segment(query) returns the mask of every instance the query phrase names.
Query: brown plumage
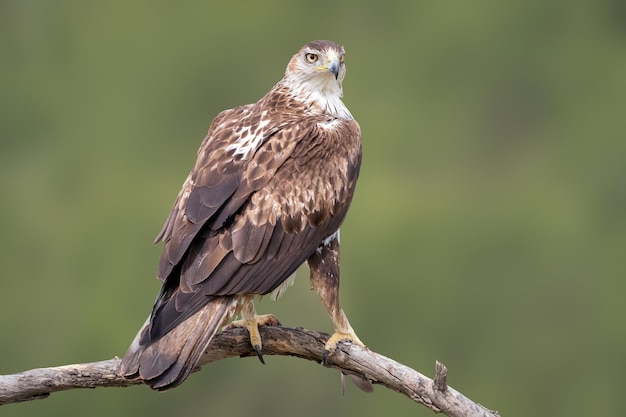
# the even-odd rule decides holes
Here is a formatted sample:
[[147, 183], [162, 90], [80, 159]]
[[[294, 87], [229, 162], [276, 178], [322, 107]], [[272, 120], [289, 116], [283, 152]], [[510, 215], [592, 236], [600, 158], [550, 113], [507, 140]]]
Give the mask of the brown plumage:
[[259, 102], [223, 111], [213, 121], [199, 150], [196, 164], [184, 183], [172, 210], [156, 240], [165, 242], [157, 274], [163, 284], [150, 316], [130, 347], [122, 362], [121, 373], [128, 378], [140, 378], [152, 388], [162, 390], [181, 384], [193, 369], [215, 333], [236, 314], [243, 314], [243, 325], [250, 330], [252, 342], [260, 356], [261, 344], [256, 326], [265, 322], [256, 318], [252, 301], [254, 296], [282, 292], [290, 277], [303, 262], [309, 260], [311, 280], [333, 320], [336, 332], [326, 349], [331, 354], [337, 343], [344, 340], [360, 343], [338, 304], [338, 230], [348, 210], [356, 184], [361, 160], [361, 138], [359, 126], [341, 101], [342, 83], [345, 73], [343, 48], [331, 41], [314, 41], [304, 46], [290, 61], [284, 76]]

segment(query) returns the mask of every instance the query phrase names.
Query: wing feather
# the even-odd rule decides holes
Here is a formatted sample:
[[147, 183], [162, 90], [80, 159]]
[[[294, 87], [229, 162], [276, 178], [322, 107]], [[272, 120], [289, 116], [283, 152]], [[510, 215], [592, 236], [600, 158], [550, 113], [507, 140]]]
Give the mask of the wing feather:
[[[212, 297], [239, 294], [269, 294], [281, 285], [317, 248], [323, 240], [338, 229], [348, 209], [360, 162], [360, 132], [355, 121], [342, 121], [332, 130], [319, 128], [326, 121], [314, 116], [300, 119], [297, 124], [288, 124], [280, 120], [268, 128], [271, 134], [260, 141], [256, 149], [247, 153], [247, 158], [233, 160], [232, 139], [226, 140], [222, 129], [233, 129], [225, 120], [213, 123], [199, 153], [199, 159], [183, 188], [161, 234], [165, 244], [158, 274], [172, 290], [172, 294], [164, 292], [155, 306], [154, 320], [160, 323], [151, 333], [151, 337], [160, 337], [202, 308]], [[228, 153], [232, 159], [227, 165], [223, 160]]]
[[185, 213], [189, 222], [194, 223], [203, 223], [216, 213], [219, 208], [230, 198], [239, 187], [239, 183], [240, 179], [235, 175], [230, 175], [221, 177], [213, 174], [212, 179], [220, 179], [217, 183], [194, 187], [189, 194], [185, 208]]

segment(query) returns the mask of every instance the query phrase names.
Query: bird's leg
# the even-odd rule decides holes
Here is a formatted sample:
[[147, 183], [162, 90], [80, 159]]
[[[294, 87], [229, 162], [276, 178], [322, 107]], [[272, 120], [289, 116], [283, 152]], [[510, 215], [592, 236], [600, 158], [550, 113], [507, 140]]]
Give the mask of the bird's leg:
[[243, 304], [240, 311], [242, 319], [231, 322], [226, 328], [243, 327], [248, 330], [251, 344], [255, 351], [261, 363], [265, 364], [262, 354], [262, 342], [258, 328], [258, 326], [280, 326], [281, 324], [275, 316], [271, 314], [261, 315], [257, 315], [254, 305], [254, 299], [252, 295], [244, 296]]
[[323, 364], [327, 366], [328, 358], [336, 349], [339, 343], [344, 342], [351, 342], [359, 345], [364, 346], [352, 328], [345, 314], [340, 306], [338, 293], [339, 287], [339, 245], [338, 234], [329, 241], [320, 246], [312, 256], [308, 258], [308, 263], [310, 270], [310, 277], [312, 288], [316, 290], [320, 299], [331, 318], [334, 326], [334, 332], [327, 342], [324, 349], [323, 356]]

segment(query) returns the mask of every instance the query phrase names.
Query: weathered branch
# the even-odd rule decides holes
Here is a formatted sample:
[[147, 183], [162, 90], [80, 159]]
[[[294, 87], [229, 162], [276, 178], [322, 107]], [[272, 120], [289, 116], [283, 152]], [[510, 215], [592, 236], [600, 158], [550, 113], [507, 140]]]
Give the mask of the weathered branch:
[[[406, 366], [386, 357], [356, 345], [342, 345], [329, 359], [329, 366], [341, 370], [344, 374], [355, 375], [403, 394], [434, 411], [443, 413], [451, 417], [472, 416], [480, 416], [491, 417], [498, 416], [497, 412], [491, 411], [472, 401], [446, 384], [447, 369], [437, 361], [435, 381]], [[0, 405], [45, 398], [54, 392], [78, 388], [113, 387], [124, 387], [141, 383], [138, 381], [128, 381], [118, 374], [120, 359], [115, 359], [90, 363], [35, 369], [16, 374], [0, 376]], [[329, 335], [300, 328], [272, 327], [261, 327], [264, 355], [286, 355], [321, 362], [322, 349]], [[250, 345], [247, 332], [243, 329], [236, 328], [227, 330], [215, 336], [200, 362], [200, 366], [214, 361], [236, 356], [251, 356], [256, 354]]]

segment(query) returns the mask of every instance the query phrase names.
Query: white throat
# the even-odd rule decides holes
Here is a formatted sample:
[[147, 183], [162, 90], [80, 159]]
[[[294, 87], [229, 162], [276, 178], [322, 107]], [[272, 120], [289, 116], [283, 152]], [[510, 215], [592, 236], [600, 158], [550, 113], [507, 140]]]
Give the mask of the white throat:
[[314, 79], [289, 78], [286, 80], [290, 90], [296, 98], [303, 101], [309, 106], [318, 108], [324, 112], [336, 118], [349, 119], [353, 119], [352, 115], [345, 105], [342, 100], [342, 89], [340, 83], [335, 80], [331, 77], [317, 77]]

